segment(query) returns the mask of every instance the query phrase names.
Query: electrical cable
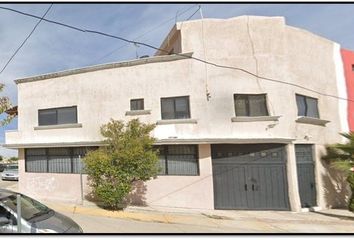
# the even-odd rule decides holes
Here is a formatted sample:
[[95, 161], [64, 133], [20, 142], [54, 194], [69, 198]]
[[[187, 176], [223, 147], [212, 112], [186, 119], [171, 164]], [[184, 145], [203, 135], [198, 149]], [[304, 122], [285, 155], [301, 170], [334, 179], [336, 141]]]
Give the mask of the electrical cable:
[[[213, 62], [211, 62], [195, 57], [179, 53], [174, 53], [176, 55], [195, 60], [212, 66], [220, 68], [240, 71], [257, 78], [259, 78], [267, 81], [279, 83], [303, 89], [320, 95], [334, 98], [347, 101], [354, 102], [354, 99], [349, 99], [330, 94], [322, 93], [316, 90], [311, 89], [297, 84], [283, 81], [266, 77], [260, 76], [245, 69], [237, 67], [218, 64]], [[127, 42], [133, 44], [139, 45], [151, 48], [158, 51], [168, 53], [168, 51], [164, 49], [161, 49], [152, 45], [142, 42], [131, 40], [121, 37], [110, 34], [95, 30], [83, 29], [56, 21], [50, 20], [31, 14], [26, 13], [13, 9], [5, 7], [0, 7], [2, 9], [14, 12], [39, 19], [41, 19], [44, 21], [69, 28], [77, 31], [90, 33], [104, 36], [116, 39]]]
[[[183, 9], [180, 14], [178, 9], [176, 16], [165, 21], [157, 25], [149, 30], [134, 38], [133, 40], [136, 40], [152, 32], [169, 22], [176, 19], [177, 17], [182, 15], [184, 14], [196, 6], [198, 4], [195, 4], [187, 9]], [[122, 45], [115, 49], [107, 53], [98, 59], [91, 63], [93, 64], [111, 55], [115, 52], [129, 45], [129, 42], [128, 44]]]
[[5, 65], [4, 66], [0, 72], [1, 75], [10, 63], [27, 41], [32, 35], [41, 22], [47, 14], [52, 7], [53, 6], [53, 2], [48, 8], [44, 14], [37, 23], [34, 27], [30, 33], [21, 44], [12, 55]]

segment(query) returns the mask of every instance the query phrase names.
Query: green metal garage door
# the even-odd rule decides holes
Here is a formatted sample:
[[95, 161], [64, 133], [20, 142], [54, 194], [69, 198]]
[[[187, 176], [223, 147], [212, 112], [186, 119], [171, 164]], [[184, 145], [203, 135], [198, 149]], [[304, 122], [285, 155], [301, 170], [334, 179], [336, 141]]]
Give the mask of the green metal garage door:
[[217, 144], [212, 146], [213, 184], [214, 182], [214, 201], [215, 209], [234, 209], [267, 210], [289, 210], [289, 204], [286, 173], [286, 152], [283, 144], [237, 144]]

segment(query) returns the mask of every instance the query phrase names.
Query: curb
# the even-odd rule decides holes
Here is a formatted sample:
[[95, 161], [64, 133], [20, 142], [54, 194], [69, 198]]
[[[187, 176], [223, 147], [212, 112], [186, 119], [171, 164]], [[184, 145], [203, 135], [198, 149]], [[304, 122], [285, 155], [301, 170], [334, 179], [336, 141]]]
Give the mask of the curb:
[[143, 210], [138, 212], [134, 210], [133, 212], [127, 211], [113, 211], [97, 208], [93, 208], [72, 204], [74, 205], [65, 205], [67, 204], [48, 202], [44, 202], [47, 206], [55, 210], [55, 211], [74, 214], [78, 214], [112, 218], [127, 219], [137, 221], [149, 222], [171, 224], [184, 224], [200, 226], [209, 227], [219, 227], [218, 221], [214, 219], [209, 218], [202, 214], [187, 215], [171, 214], [151, 212], [143, 212]]

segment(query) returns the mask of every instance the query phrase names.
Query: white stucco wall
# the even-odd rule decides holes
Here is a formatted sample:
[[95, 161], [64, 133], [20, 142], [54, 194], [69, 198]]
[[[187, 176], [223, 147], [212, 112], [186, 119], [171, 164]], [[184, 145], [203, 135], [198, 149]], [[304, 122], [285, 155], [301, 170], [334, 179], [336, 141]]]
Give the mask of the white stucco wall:
[[[142, 121], [153, 123], [161, 119], [160, 97], [190, 96], [191, 118], [196, 119], [198, 124], [179, 124], [157, 125], [153, 135], [159, 139], [274, 139], [278, 138], [295, 139], [294, 143], [308, 143], [322, 145], [340, 141], [339, 133], [342, 129], [338, 100], [293, 86], [260, 79], [238, 70], [218, 68], [190, 59], [169, 62], [152, 63], [90, 72], [18, 84], [18, 132], [10, 132], [6, 134], [6, 144], [85, 142], [102, 140], [98, 128], [112, 118], [127, 121], [135, 117], [124, 115], [129, 109], [130, 99], [144, 98], [145, 109], [151, 110], [151, 114], [139, 116]], [[202, 21], [192, 21], [176, 25], [182, 35], [171, 46], [181, 46], [181, 52], [194, 52], [193, 56], [219, 64], [245, 69], [262, 76], [306, 87], [325, 94], [338, 95], [337, 82], [337, 71], [334, 63], [335, 43], [303, 30], [287, 26], [283, 17], [251, 17], [243, 16], [227, 20], [215, 19], [204, 19], [202, 32]], [[187, 206], [209, 208], [213, 207], [212, 182], [206, 179], [197, 184], [189, 186], [191, 182], [199, 179], [211, 173], [210, 156], [204, 155], [200, 162], [201, 176], [195, 177], [179, 177], [165, 176], [149, 182], [146, 198], [161, 205]], [[269, 114], [273, 116], [280, 116], [279, 121], [241, 122], [232, 122], [230, 118], [235, 117], [233, 95], [237, 93], [267, 93]], [[38, 130], [33, 130], [38, 124], [38, 109], [61, 107], [73, 105], [78, 107], [78, 122], [82, 124], [81, 128]], [[320, 118], [330, 121], [325, 127], [295, 122], [297, 116], [296, 93], [318, 98]], [[327, 178], [326, 169], [321, 165], [320, 155], [316, 154], [316, 162], [318, 179]], [[177, 195], [159, 198], [174, 189], [170, 187], [186, 189]], [[320, 192], [327, 188], [320, 179], [317, 186]], [[21, 174], [30, 179], [37, 174], [24, 173], [22, 164]], [[318, 202], [324, 207], [329, 205], [323, 198]], [[48, 174], [48, 178], [62, 178], [54, 174]], [[209, 145], [200, 145], [206, 153]], [[210, 101], [206, 97], [206, 89], [211, 95]], [[19, 184], [25, 189], [22, 179]], [[75, 182], [76, 176], [69, 176]], [[197, 199], [204, 199], [202, 203]]]

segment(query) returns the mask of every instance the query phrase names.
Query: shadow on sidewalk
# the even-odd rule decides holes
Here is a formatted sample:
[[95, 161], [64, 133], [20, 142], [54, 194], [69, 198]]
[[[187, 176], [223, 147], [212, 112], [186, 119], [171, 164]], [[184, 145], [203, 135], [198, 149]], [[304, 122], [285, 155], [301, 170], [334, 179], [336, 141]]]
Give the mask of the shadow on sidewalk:
[[354, 217], [348, 216], [341, 215], [329, 213], [319, 212], [313, 212], [313, 213], [322, 215], [335, 218], [342, 220], [345, 220], [354, 221]]

